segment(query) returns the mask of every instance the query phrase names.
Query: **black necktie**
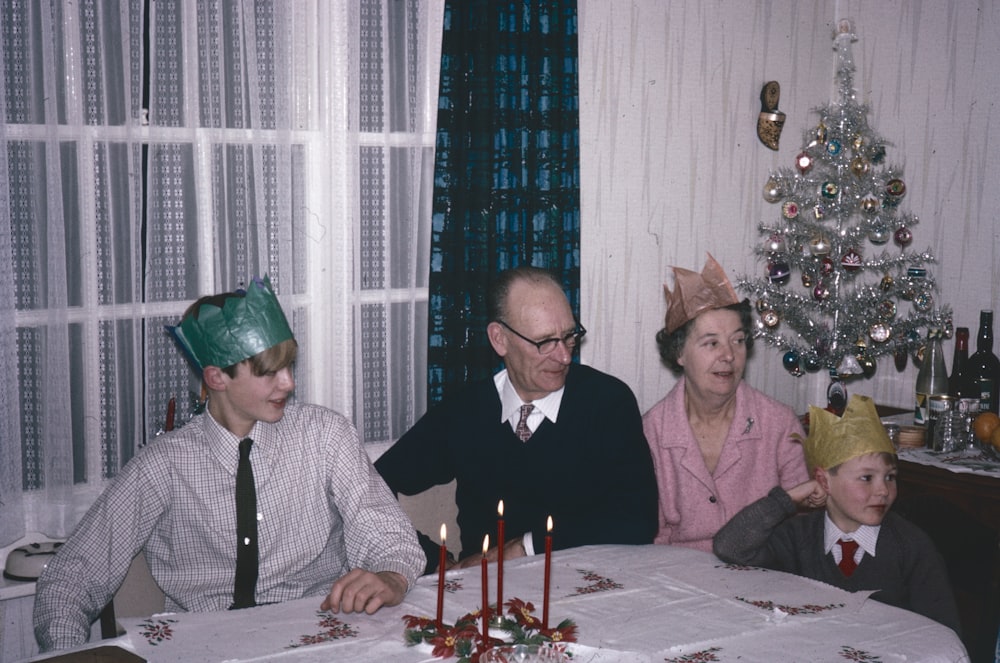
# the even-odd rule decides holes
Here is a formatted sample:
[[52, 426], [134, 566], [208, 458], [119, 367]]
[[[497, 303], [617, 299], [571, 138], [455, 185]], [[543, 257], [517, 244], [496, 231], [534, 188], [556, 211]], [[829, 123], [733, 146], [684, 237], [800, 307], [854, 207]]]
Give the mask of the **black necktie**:
[[236, 574], [234, 588], [234, 602], [230, 609], [239, 609], [255, 606], [255, 592], [258, 575], [258, 543], [256, 495], [253, 472], [250, 460], [250, 452], [253, 440], [248, 437], [239, 443], [240, 456], [236, 477], [237, 552]]

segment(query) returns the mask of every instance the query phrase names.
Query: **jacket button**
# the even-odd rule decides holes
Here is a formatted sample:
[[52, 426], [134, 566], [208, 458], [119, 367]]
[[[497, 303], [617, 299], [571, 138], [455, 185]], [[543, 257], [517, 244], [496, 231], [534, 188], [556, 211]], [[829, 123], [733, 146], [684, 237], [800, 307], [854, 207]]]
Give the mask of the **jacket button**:
[[717, 500], [715, 496], [713, 495], [709, 497], [709, 501], [714, 504], [718, 501]]

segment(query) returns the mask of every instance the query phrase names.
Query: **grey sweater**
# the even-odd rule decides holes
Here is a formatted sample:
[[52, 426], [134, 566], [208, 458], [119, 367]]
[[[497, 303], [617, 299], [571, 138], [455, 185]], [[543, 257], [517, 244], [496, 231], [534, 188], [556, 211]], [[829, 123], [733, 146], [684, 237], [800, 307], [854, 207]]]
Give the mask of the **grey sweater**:
[[960, 633], [960, 620], [944, 562], [930, 538], [920, 529], [891, 510], [884, 518], [879, 533], [875, 556], [865, 555], [854, 573], [847, 578], [835, 564], [832, 554], [823, 552], [824, 532], [824, 510], [795, 517], [796, 506], [782, 488], [776, 486], [765, 496], [738, 512], [714, 537], [713, 548], [716, 555], [725, 562], [763, 567], [809, 577], [852, 592], [878, 590], [871, 596], [876, 600], [922, 614]]

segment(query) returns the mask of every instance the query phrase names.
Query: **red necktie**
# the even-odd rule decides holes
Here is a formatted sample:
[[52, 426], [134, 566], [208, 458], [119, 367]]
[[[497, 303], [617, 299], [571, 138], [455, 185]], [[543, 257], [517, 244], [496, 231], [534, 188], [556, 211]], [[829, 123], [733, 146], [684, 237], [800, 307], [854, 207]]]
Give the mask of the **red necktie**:
[[855, 560], [855, 553], [859, 546], [857, 542], [850, 540], [839, 539], [837, 543], [841, 546], [842, 556], [839, 567], [845, 576], [850, 577], [858, 566]]
[[521, 405], [520, 412], [520, 418], [515, 430], [516, 434], [522, 442], [526, 442], [532, 435], [532, 431], [527, 424], [527, 420], [534, 407], [532, 404]]

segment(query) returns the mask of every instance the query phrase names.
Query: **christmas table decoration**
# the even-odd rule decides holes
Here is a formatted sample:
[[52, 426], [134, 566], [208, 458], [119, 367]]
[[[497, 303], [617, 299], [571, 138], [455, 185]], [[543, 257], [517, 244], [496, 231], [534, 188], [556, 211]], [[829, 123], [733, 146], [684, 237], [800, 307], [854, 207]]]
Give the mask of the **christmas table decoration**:
[[[479, 628], [483, 612], [477, 611], [464, 615], [452, 625], [443, 623], [439, 625], [434, 618], [409, 615], [402, 617], [405, 625], [404, 640], [409, 647], [424, 643], [432, 646], [432, 655], [439, 658], [458, 657], [458, 663], [478, 663], [486, 651], [499, 647], [505, 648], [517, 645], [543, 646], [533, 651], [538, 655], [538, 660], [566, 660], [565, 643], [576, 642], [577, 626], [572, 620], [566, 619], [553, 628], [545, 628], [534, 614], [535, 605], [517, 598], [513, 598], [506, 602], [507, 616], [491, 624], [490, 633], [499, 631], [505, 635], [502, 639], [488, 634], [485, 639]], [[493, 607], [487, 607], [487, 613], [493, 612]], [[492, 660], [504, 660], [495, 656]]]

